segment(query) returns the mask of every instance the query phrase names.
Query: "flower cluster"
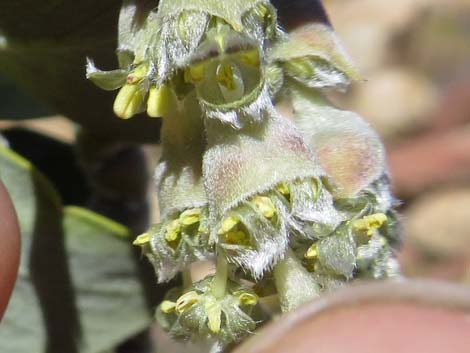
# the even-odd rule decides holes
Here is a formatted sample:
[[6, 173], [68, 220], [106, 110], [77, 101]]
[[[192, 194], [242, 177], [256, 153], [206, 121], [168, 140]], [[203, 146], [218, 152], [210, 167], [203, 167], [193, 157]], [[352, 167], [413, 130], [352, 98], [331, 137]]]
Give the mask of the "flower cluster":
[[[255, 317], [264, 295], [275, 295], [283, 311], [291, 310], [312, 297], [358, 278], [388, 278], [399, 274], [392, 248], [398, 241], [394, 200], [390, 194], [383, 147], [376, 133], [356, 114], [333, 107], [324, 95], [326, 89], [342, 89], [359, 77], [327, 23], [304, 24], [287, 34], [278, 24], [276, 9], [267, 0], [243, 0], [232, 2], [217, 0], [161, 0], [157, 8], [145, 7], [141, 1], [126, 1], [121, 11], [118, 56], [121, 69], [108, 72], [100, 71], [89, 60], [87, 77], [104, 89], [120, 89], [113, 108], [117, 115], [125, 119], [146, 110], [149, 116], [164, 118], [161, 134], [163, 153], [155, 174], [162, 221], [135, 240], [153, 264], [160, 282], [168, 281], [180, 272], [185, 273], [183, 287], [170, 291], [158, 309], [157, 318], [174, 338], [212, 338], [224, 345], [237, 341], [253, 330], [260, 319]], [[216, 273], [196, 283], [187, 279], [190, 265], [195, 261], [216, 259]]]

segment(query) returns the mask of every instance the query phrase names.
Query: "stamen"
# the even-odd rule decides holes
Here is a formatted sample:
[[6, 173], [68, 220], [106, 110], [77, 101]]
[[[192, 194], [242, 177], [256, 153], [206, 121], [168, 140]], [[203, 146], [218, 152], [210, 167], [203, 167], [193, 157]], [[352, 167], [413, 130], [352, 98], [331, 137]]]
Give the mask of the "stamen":
[[146, 233], [140, 235], [133, 241], [133, 245], [140, 246], [146, 245], [146, 244], [150, 242], [150, 234]]
[[175, 311], [180, 314], [187, 310], [195, 304], [199, 302], [199, 295], [194, 291], [190, 291], [181, 296], [176, 302]]
[[276, 209], [273, 203], [269, 197], [257, 195], [251, 201], [259, 210], [266, 218], [271, 219], [276, 213]]
[[355, 231], [362, 232], [366, 232], [367, 236], [372, 236], [375, 230], [381, 227], [388, 219], [386, 215], [382, 213], [378, 213], [374, 214], [365, 216], [361, 219], [357, 220], [353, 222], [353, 227]]
[[243, 96], [245, 89], [242, 76], [240, 70], [236, 66], [229, 64], [223, 63], [218, 66], [216, 73], [216, 77], [219, 87], [224, 98], [228, 102], [232, 102], [241, 99]]
[[227, 216], [222, 222], [222, 224], [218, 232], [219, 235], [226, 233], [232, 230], [240, 221], [238, 217], [234, 216]]
[[171, 221], [166, 227], [165, 239], [169, 242], [173, 242], [177, 240], [179, 237], [181, 230], [181, 224], [178, 218], [175, 220]]
[[200, 221], [201, 209], [199, 208], [195, 208], [193, 209], [189, 209], [182, 212], [178, 220], [182, 223], [181, 224], [185, 226], [189, 226], [194, 224]]
[[318, 245], [319, 244], [315, 243], [314, 244], [310, 246], [304, 255], [305, 258], [311, 260], [316, 260], [318, 257], [319, 253], [318, 249]]
[[277, 185], [276, 190], [284, 196], [289, 197], [290, 195], [290, 191], [289, 187], [287, 183], [281, 183]]
[[258, 301], [258, 298], [255, 294], [247, 292], [236, 292], [238, 293], [233, 293], [238, 296], [239, 300], [241, 305], [252, 306], [256, 305]]
[[165, 300], [160, 304], [160, 308], [162, 312], [168, 314], [174, 311], [175, 311], [176, 305], [176, 303], [171, 301]]
[[205, 310], [207, 314], [208, 320], [208, 326], [211, 331], [216, 334], [220, 332], [221, 324], [221, 320], [222, 312], [220, 303], [216, 301], [210, 301], [205, 304]]

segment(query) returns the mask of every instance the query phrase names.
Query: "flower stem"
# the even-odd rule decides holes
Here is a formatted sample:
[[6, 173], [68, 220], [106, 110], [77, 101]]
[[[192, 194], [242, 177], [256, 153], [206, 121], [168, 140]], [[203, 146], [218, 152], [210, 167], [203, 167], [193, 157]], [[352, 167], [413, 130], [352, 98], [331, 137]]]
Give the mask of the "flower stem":
[[192, 277], [190, 268], [187, 268], [182, 271], [182, 276], [183, 288], [189, 288], [192, 284]]
[[217, 298], [221, 298], [225, 297], [228, 274], [228, 264], [226, 259], [223, 255], [219, 254], [217, 256], [216, 271], [215, 276], [212, 283], [212, 294]]

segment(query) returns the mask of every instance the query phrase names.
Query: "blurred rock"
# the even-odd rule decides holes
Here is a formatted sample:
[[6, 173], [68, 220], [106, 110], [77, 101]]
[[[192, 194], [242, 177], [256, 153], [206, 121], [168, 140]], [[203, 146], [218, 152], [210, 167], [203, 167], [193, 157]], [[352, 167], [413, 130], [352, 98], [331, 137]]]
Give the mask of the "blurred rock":
[[426, 195], [416, 201], [404, 214], [406, 236], [404, 246], [400, 257], [404, 273], [409, 276], [430, 277], [470, 283], [470, 228], [467, 223], [470, 219], [470, 187], [457, 189], [437, 191]]
[[352, 109], [363, 115], [382, 136], [389, 138], [405, 132], [409, 132], [423, 126], [428, 122], [431, 113], [435, 107], [438, 95], [432, 83], [427, 77], [403, 67], [386, 68], [368, 77], [368, 81], [357, 86], [352, 98]]
[[427, 3], [409, 24], [396, 33], [389, 53], [395, 58], [397, 63], [409, 65], [424, 72], [435, 81], [445, 83], [461, 74], [470, 72], [470, 47], [469, 43], [470, 27], [470, 1], [432, 1], [428, 0]]
[[437, 132], [410, 139], [399, 144], [388, 148], [388, 163], [395, 193], [402, 198], [409, 199], [421, 193], [443, 185], [462, 184], [467, 184], [470, 179], [470, 128], [463, 127], [444, 132]]
[[366, 76], [371, 72], [383, 65], [387, 59], [388, 43], [394, 33], [405, 25], [416, 13], [421, 8], [421, 4], [426, 0], [404, 0], [396, 1], [392, 4], [387, 0], [357, 0], [353, 1], [335, 0], [326, 0], [324, 2], [334, 27], [343, 42], [358, 66]]
[[437, 191], [424, 196], [416, 201], [405, 213], [407, 239], [426, 252], [443, 256], [464, 255], [470, 255], [470, 227], [468, 222], [470, 222], [470, 188], [460, 188], [458, 189]]

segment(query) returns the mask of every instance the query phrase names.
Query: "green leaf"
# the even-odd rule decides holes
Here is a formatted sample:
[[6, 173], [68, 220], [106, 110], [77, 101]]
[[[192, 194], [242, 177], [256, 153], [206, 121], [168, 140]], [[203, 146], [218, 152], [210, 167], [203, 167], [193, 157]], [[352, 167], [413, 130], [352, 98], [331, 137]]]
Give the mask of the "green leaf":
[[17, 282], [0, 331], [0, 351], [6, 353], [26, 352], [31, 353], [63, 353], [97, 353], [109, 349], [148, 326], [150, 321], [142, 286], [138, 279], [137, 271], [129, 244], [129, 231], [125, 227], [92, 212], [78, 207], [62, 207], [60, 198], [48, 180], [27, 161], [7, 148], [0, 146], [0, 177], [7, 187], [17, 211], [22, 233], [22, 258]]

